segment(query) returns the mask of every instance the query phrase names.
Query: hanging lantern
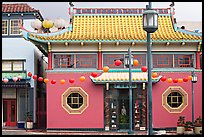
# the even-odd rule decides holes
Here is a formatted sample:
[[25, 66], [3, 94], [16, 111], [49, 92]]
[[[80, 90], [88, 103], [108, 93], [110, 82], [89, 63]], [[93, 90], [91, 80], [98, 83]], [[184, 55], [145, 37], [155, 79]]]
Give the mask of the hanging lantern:
[[188, 78], [183, 78], [183, 82], [187, 82], [188, 80]]
[[133, 64], [134, 66], [138, 66], [139, 63], [137, 59], [135, 59], [134, 61], [133, 59]]
[[22, 76], [18, 75], [20, 76], [17, 77], [19, 81], [22, 79]]
[[110, 71], [109, 70], [109, 68], [110, 67], [107, 66], [103, 67], [103, 71], [106, 72]]
[[85, 81], [85, 76], [82, 76], [78, 79], [82, 82]]
[[28, 76], [31, 77], [32, 75], [31, 71], [30, 73], [29, 71]]
[[168, 78], [167, 81], [168, 83], [172, 83], [172, 78]]
[[9, 80], [6, 78], [4, 78], [3, 81], [4, 83], [8, 83]]
[[188, 80], [192, 80], [192, 76], [188, 76]]
[[64, 84], [65, 82], [64, 78], [63, 80], [62, 78], [60, 81], [60, 84]]
[[37, 75], [33, 75], [33, 79], [36, 80], [37, 79]]
[[116, 66], [120, 66], [122, 63], [122, 61], [118, 60], [116, 60], [115, 63]]
[[142, 66], [141, 70], [143, 71], [141, 72], [146, 72], [147, 71], [147, 67], [146, 66]]
[[173, 79], [173, 83], [177, 83], [178, 81], [178, 79]]
[[153, 79], [154, 77], [155, 79], [158, 75], [158, 73], [154, 72], [152, 74]]
[[43, 81], [43, 79], [44, 78], [40, 77], [39, 76], [38, 81], [42, 82], [40, 81]]
[[13, 77], [13, 81], [15, 82], [19, 79], [17, 77]]
[[183, 79], [182, 78], [178, 78], [178, 82], [181, 83], [183, 82]]
[[64, 28], [66, 23], [64, 19], [60, 18], [56, 19], [54, 22], [54, 26], [59, 29], [63, 29]]
[[56, 84], [56, 80], [52, 80], [51, 83], [52, 84]]
[[39, 29], [42, 27], [42, 22], [38, 19], [34, 20], [32, 23], [31, 21], [31, 26], [34, 30], [38, 30]]
[[70, 84], [71, 83], [74, 83], [75, 80], [73, 79], [69, 79]]
[[46, 84], [49, 82], [49, 79], [45, 78], [44, 81]]
[[93, 77], [97, 77], [97, 73], [96, 72], [92, 72], [91, 75]]
[[54, 25], [53, 21], [49, 20], [44, 20], [42, 24], [44, 28], [45, 28], [49, 29], [53, 27]]
[[162, 82], [166, 81], [166, 77], [164, 76], [162, 76], [161, 79]]

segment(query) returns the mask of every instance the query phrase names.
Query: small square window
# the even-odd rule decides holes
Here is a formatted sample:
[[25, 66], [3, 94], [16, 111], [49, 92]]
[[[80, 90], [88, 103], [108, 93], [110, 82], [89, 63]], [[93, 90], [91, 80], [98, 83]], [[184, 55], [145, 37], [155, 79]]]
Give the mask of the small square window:
[[12, 71], [12, 62], [10, 61], [3, 61], [2, 64], [2, 71]]
[[2, 20], [2, 35], [8, 35], [8, 21], [6, 20]]

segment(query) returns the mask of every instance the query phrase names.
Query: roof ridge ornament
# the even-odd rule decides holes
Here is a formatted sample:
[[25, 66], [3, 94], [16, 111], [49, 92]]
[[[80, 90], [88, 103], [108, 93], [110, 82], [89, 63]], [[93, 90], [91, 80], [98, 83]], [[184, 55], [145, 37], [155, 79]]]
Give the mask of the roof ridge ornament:
[[73, 2], [69, 2], [69, 4], [71, 7], [75, 7], [74, 6]]

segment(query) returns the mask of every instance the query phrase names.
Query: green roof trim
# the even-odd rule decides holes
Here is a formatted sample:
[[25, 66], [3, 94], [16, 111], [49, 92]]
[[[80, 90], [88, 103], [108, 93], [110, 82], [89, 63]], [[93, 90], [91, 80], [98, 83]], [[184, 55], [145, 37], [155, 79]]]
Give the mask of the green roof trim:
[[[89, 76], [93, 83], [98, 84], [113, 83], [111, 84], [120, 83], [129, 83], [129, 80], [122, 80], [124, 81], [118, 80], [116, 80], [112, 81], [114, 80], [110, 81], [112, 80], [107, 80], [97, 81], [91, 76]], [[143, 81], [139, 80], [132, 80], [132, 83], [148, 83], [148, 81], [146, 80], [141, 80]], [[162, 76], [161, 75], [156, 78], [158, 79], [152, 79], [152, 83], [155, 83], [159, 82], [159, 81]]]
[[[93, 42], [89, 40], [42, 40], [35, 38], [29, 37], [29, 39], [41, 42], [54, 42], [52, 43], [57, 42], [55, 43], [63, 42], [61, 43], [68, 42]], [[133, 42], [133, 41], [133, 40], [98, 40], [94, 40], [94, 42]], [[202, 42], [202, 40], [171, 40], [172, 43], [173, 42]], [[151, 40], [151, 42], [162, 42], [160, 43], [165, 42], [169, 42], [170, 40]], [[147, 40], [134, 40], [134, 41], [134, 42], [140, 43], [147, 42]]]
[[[75, 16], [143, 16], [143, 14], [116, 14], [110, 13], [112, 14], [73, 14], [73, 18]], [[170, 16], [170, 14], [168, 13], [166, 14], [158, 14], [158, 16]]]
[[177, 27], [177, 31], [181, 31], [180, 32], [192, 35], [198, 36], [202, 36], [202, 33], [200, 33], [192, 31], [182, 29]]

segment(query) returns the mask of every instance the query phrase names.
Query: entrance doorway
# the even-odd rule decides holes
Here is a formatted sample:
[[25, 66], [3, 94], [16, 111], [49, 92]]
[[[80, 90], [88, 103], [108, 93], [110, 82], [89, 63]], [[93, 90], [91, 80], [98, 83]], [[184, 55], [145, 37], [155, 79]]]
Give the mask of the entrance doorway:
[[[130, 117], [129, 110], [129, 89], [111, 89], [111, 87], [109, 91], [105, 91], [105, 129], [114, 130], [128, 130], [129, 128], [129, 115]], [[147, 117], [146, 119], [147, 114], [146, 101], [146, 90], [143, 90], [139, 84], [137, 89], [135, 88], [133, 89], [132, 100], [133, 100], [132, 107], [133, 107], [132, 110], [132, 129], [135, 130], [146, 130], [147, 122]]]
[[16, 100], [14, 99], [4, 99], [3, 102], [3, 122], [5, 122], [5, 126], [16, 126], [16, 122], [17, 124], [16, 119]]

